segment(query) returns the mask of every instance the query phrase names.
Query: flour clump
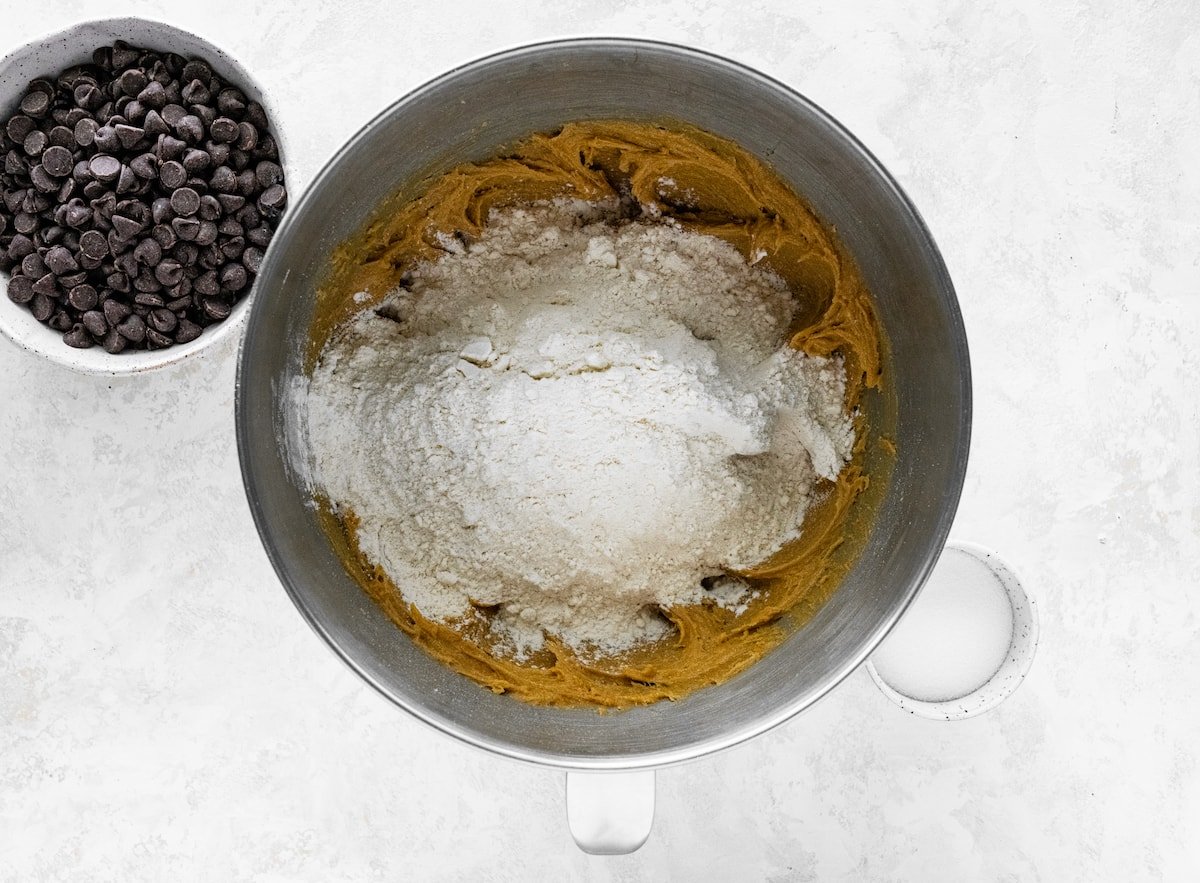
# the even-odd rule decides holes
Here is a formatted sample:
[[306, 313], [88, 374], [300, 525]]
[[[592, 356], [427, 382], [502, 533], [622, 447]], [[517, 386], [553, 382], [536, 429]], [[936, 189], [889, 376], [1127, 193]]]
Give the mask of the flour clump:
[[441, 235], [442, 258], [416, 267], [400, 288], [350, 320], [323, 349], [304, 398], [313, 480], [338, 514], [354, 513], [359, 549], [425, 618], [451, 624], [485, 620], [498, 645], [522, 660], [542, 648], [548, 634], [584, 656], [607, 656], [666, 636], [671, 628], [659, 609], [708, 602], [741, 612], [753, 595], [747, 583], [730, 574], [758, 565], [799, 534], [806, 509], [850, 459], [855, 430], [844, 404], [846, 378], [840, 359], [808, 356], [786, 345], [796, 304], [785, 283], [763, 264], [750, 265], [732, 245], [667, 220], [619, 221], [617, 204], [558, 201], [495, 211], [477, 242]]

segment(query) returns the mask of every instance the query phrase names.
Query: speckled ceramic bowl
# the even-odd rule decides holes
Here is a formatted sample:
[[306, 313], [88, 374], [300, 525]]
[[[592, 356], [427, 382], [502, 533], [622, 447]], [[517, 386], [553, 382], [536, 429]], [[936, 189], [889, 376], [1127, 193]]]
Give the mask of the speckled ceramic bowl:
[[[298, 187], [297, 176], [288, 161], [286, 127], [281, 126], [279, 113], [248, 71], [224, 51], [203, 38], [164, 23], [137, 18], [116, 18], [78, 23], [21, 47], [0, 60], [0, 112], [5, 120], [14, 111], [28, 83], [39, 76], [54, 75], [69, 66], [90, 61], [94, 49], [121, 39], [132, 45], [205, 58], [219, 75], [242, 89], [248, 96], [261, 103], [269, 116], [290, 191], [294, 194]], [[239, 333], [254, 292], [242, 297], [225, 321], [209, 327], [195, 341], [162, 349], [111, 354], [98, 346], [78, 350], [63, 343], [62, 334], [35, 320], [26, 306], [15, 304], [7, 296], [7, 274], [0, 273], [0, 332], [27, 351], [74, 370], [92, 374], [123, 375], [141, 373], [173, 364], [233, 334]]]
[[991, 551], [977, 544], [956, 541], [946, 544], [946, 552], [968, 554], [985, 565], [999, 582], [1005, 591], [1012, 610], [1012, 633], [1006, 655], [998, 670], [983, 684], [963, 696], [942, 701], [925, 701], [905, 695], [885, 681], [872, 661], [868, 660], [866, 669], [880, 690], [903, 710], [915, 715], [935, 720], [962, 720], [977, 716], [994, 708], [1016, 691], [1032, 666], [1038, 642], [1039, 624], [1035, 600], [1026, 590], [1014, 570]]

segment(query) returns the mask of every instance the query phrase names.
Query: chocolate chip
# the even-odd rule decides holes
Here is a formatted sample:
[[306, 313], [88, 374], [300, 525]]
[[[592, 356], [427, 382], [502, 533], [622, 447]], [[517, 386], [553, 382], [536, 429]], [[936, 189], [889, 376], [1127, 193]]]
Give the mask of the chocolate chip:
[[123, 114], [129, 124], [140, 124], [144, 119], [149, 109], [135, 99], [126, 104]]
[[201, 247], [213, 244], [216, 240], [218, 235], [216, 223], [210, 221], [202, 221], [195, 237], [194, 241]]
[[166, 224], [160, 224], [155, 226], [151, 232], [153, 238], [165, 252], [171, 249], [177, 244], [178, 238], [172, 228]]
[[122, 147], [128, 150], [132, 150], [145, 136], [145, 132], [142, 128], [125, 124], [117, 124], [114, 128], [116, 136]]
[[87, 111], [95, 112], [101, 109], [105, 103], [104, 93], [93, 83], [80, 83], [73, 91], [73, 98], [78, 107]]
[[107, 353], [116, 354], [121, 352], [127, 347], [127, 339], [121, 334], [117, 328], [111, 328], [105, 336], [101, 344]]
[[58, 277], [59, 285], [65, 290], [69, 290], [75, 286], [83, 284], [87, 281], [88, 275], [87, 271], [83, 270], [68, 274]]
[[155, 156], [151, 153], [143, 153], [133, 158], [129, 163], [129, 167], [138, 178], [150, 180], [158, 177], [159, 165]]
[[190, 59], [183, 67], [181, 71], [180, 78], [186, 82], [196, 79], [207, 82], [213, 77], [213, 72], [209, 64], [200, 59]]
[[142, 126], [145, 136], [149, 138], [156, 138], [161, 135], [166, 135], [170, 133], [171, 128], [158, 111], [151, 109], [145, 113], [142, 122]]
[[74, 160], [69, 150], [61, 146], [51, 146], [46, 149], [42, 156], [41, 164], [50, 175], [60, 178], [68, 176], [74, 167]]
[[4, 170], [5, 174], [15, 177], [26, 174], [28, 169], [28, 161], [23, 155], [15, 150], [11, 150], [5, 155]]
[[238, 236], [236, 237], [231, 237], [222, 241], [218, 241], [218, 245], [226, 259], [231, 261], [235, 261], [241, 258], [246, 246], [244, 238]]
[[159, 180], [166, 189], [173, 190], [183, 185], [188, 177], [183, 165], [173, 159], [162, 163], [158, 173]]
[[218, 193], [231, 193], [235, 191], [237, 187], [237, 181], [236, 176], [232, 169], [226, 166], [221, 166], [213, 171], [210, 181], [210, 186], [212, 190]]
[[24, 257], [21, 261], [19, 266], [22, 273], [26, 276], [32, 279], [37, 278], [45, 274], [48, 270], [40, 254], [34, 252]]
[[200, 207], [200, 196], [192, 188], [182, 187], [174, 191], [170, 198], [170, 206], [177, 215], [183, 217], [194, 215]]
[[78, 270], [78, 265], [73, 255], [64, 246], [56, 246], [49, 249], [43, 257], [46, 265], [55, 276], [61, 276]]
[[57, 297], [60, 293], [57, 278], [52, 272], [48, 272], [34, 282], [33, 287], [35, 293], [44, 295], [48, 297]]
[[256, 150], [256, 155], [261, 159], [278, 160], [279, 158], [277, 145], [273, 137], [267, 133], [260, 136], [258, 148]]
[[258, 130], [254, 125], [247, 121], [244, 121], [238, 124], [239, 131], [236, 145], [239, 150], [247, 151], [251, 151], [258, 145]]
[[168, 103], [161, 111], [161, 117], [164, 122], [173, 129], [177, 127], [183, 118], [188, 115], [186, 109], [181, 105], [177, 103]]
[[190, 112], [198, 118], [205, 129], [209, 127], [216, 118], [217, 112], [215, 108], [205, 104], [193, 104], [189, 106]]
[[162, 259], [162, 248], [153, 238], [144, 239], [135, 247], [134, 252], [135, 256], [139, 263], [152, 267], [158, 264]]
[[124, 72], [121, 76], [117, 78], [116, 82], [125, 95], [132, 97], [136, 97], [148, 84], [148, 79], [144, 72], [136, 68], [132, 68]]
[[239, 129], [237, 121], [224, 116], [215, 119], [209, 129], [211, 138], [215, 141], [226, 143], [233, 142], [237, 140], [239, 136]]
[[200, 118], [192, 114], [188, 114], [181, 119], [175, 127], [176, 131], [180, 138], [186, 142], [194, 145], [200, 142], [204, 136], [204, 128]]
[[76, 148], [72, 129], [62, 125], [56, 125], [48, 134], [48, 143], [52, 146], [68, 148], [68, 152]]
[[247, 168], [238, 174], [238, 189], [244, 197], [250, 197], [256, 194], [261, 188], [256, 174], [254, 170]]
[[131, 290], [132, 282], [133, 277], [137, 276], [140, 268], [137, 260], [133, 252], [133, 244], [127, 241], [123, 243], [124, 247], [123, 251], [114, 258], [113, 265], [129, 279], [125, 291]]
[[116, 192], [119, 194], [127, 194], [136, 191], [140, 185], [140, 181], [134, 172], [127, 166], [122, 165], [120, 172]]
[[28, 92], [22, 99], [20, 103], [20, 109], [26, 116], [36, 119], [42, 119], [50, 109], [51, 101], [51, 96], [40, 90]]
[[205, 82], [198, 79], [193, 79], [181, 88], [181, 95], [182, 99], [185, 103], [190, 105], [197, 104], [206, 104], [210, 102], [212, 98], [211, 94]]
[[25, 276], [13, 276], [9, 281], [7, 289], [8, 297], [14, 302], [20, 304], [27, 304], [32, 300], [35, 294], [33, 287], [33, 280]]
[[81, 321], [83, 325], [89, 333], [98, 338], [103, 337], [108, 331], [108, 323], [103, 313], [96, 310], [87, 310], [81, 317]]
[[262, 187], [266, 189], [283, 180], [283, 171], [280, 165], [270, 160], [265, 160], [258, 163], [255, 169], [256, 176]]
[[221, 270], [219, 276], [222, 291], [236, 294], [246, 287], [248, 276], [245, 268], [239, 264], [230, 263], [225, 265]]
[[210, 157], [211, 163], [214, 166], [227, 165], [233, 152], [231, 144], [210, 140], [205, 143], [205, 148]]
[[193, 284], [194, 290], [202, 295], [211, 296], [217, 295], [220, 291], [220, 285], [217, 274], [215, 270], [211, 270], [195, 278]]
[[276, 215], [280, 212], [286, 203], [286, 192], [281, 184], [273, 184], [258, 197], [257, 203], [259, 210], [269, 217]]
[[32, 240], [24, 234], [17, 233], [12, 239], [9, 245], [8, 252], [9, 259], [15, 262], [22, 259], [27, 255], [36, 251], [36, 247]]
[[212, 160], [209, 153], [200, 149], [190, 148], [184, 151], [182, 163], [185, 170], [190, 174], [194, 175], [204, 171], [210, 167]]
[[89, 169], [94, 178], [99, 181], [106, 182], [116, 181], [119, 177], [122, 165], [116, 158], [110, 155], [101, 153], [92, 157], [89, 163]]
[[47, 323], [52, 329], [60, 332], [64, 332], [72, 328], [73, 322], [71, 316], [63, 309], [59, 308], [54, 311]]
[[137, 236], [143, 228], [143, 225], [136, 221], [121, 215], [112, 215], [112, 225], [114, 230], [121, 239], [128, 241]]
[[180, 320], [175, 335], [175, 341], [179, 344], [186, 343], [196, 339], [201, 335], [202, 329], [199, 325], [185, 318]]
[[121, 71], [137, 64], [141, 55], [141, 50], [136, 49], [121, 41], [116, 41], [110, 51], [111, 65], [114, 70]]
[[183, 265], [177, 260], [168, 257], [158, 264], [154, 271], [155, 278], [163, 285], [169, 287], [177, 285], [183, 278]]
[[170, 200], [165, 197], [159, 197], [154, 200], [151, 206], [151, 216], [154, 223], [159, 224], [167, 223], [173, 216], [173, 212], [170, 206]]
[[145, 322], [138, 315], [130, 315], [116, 326], [116, 330], [127, 340], [136, 343], [144, 341], [146, 330]]
[[95, 147], [102, 151], [115, 153], [119, 151], [122, 146], [114, 125], [102, 125], [97, 129], [93, 139]]
[[174, 257], [185, 267], [191, 267], [195, 265], [199, 256], [199, 247], [191, 242], [180, 242], [171, 250]]
[[132, 311], [129, 306], [119, 300], [107, 299], [102, 305], [102, 310], [107, 323], [111, 326], [115, 326], [131, 315]]
[[29, 235], [33, 234], [36, 230], [38, 226], [38, 219], [36, 215], [26, 212], [19, 212], [13, 218], [13, 225], [15, 230], [19, 233]]
[[157, 349], [169, 347], [173, 342], [170, 338], [151, 328], [146, 329], [146, 339], [151, 349]]
[[63, 335], [63, 341], [68, 345], [77, 348], [88, 348], [94, 345], [94, 341], [86, 329], [82, 324], [75, 324], [68, 332]]
[[161, 110], [168, 104], [163, 84], [155, 80], [151, 80], [136, 96], [137, 100], [143, 105], [150, 109]]
[[31, 182], [38, 191], [44, 193], [53, 193], [57, 191], [60, 183], [54, 179], [40, 162], [30, 170], [30, 178]]
[[171, 221], [171, 226], [180, 240], [191, 241], [195, 240], [199, 232], [201, 223], [197, 218], [176, 218]]
[[234, 87], [228, 87], [220, 91], [217, 98], [217, 106], [219, 111], [226, 116], [239, 116], [246, 110], [246, 97], [242, 91]]
[[154, 151], [157, 158], [161, 161], [174, 160], [179, 158], [183, 153], [187, 146], [185, 142], [168, 135], [159, 136]]
[[245, 197], [235, 194], [217, 194], [215, 198], [218, 201], [221, 212], [232, 215], [241, 209], [245, 204]]
[[70, 289], [68, 300], [71, 305], [81, 312], [91, 310], [98, 304], [98, 293], [94, 287], [86, 283], [76, 285]]
[[201, 299], [201, 305], [204, 313], [210, 318], [217, 321], [221, 321], [228, 317], [231, 311], [230, 305], [219, 299], [212, 297], [206, 297]]
[[210, 194], [206, 194], [200, 198], [200, 205], [197, 214], [201, 220], [216, 221], [223, 213], [222, 203], [219, 200], [223, 193], [216, 196]]
[[47, 135], [40, 130], [35, 129], [28, 134], [23, 141], [22, 145], [26, 154], [31, 157], [39, 157], [46, 147], [48, 142]]
[[163, 334], [168, 334], [175, 330], [178, 321], [174, 313], [167, 309], [162, 308], [152, 310], [148, 318], [148, 323], [152, 329]]
[[53, 302], [50, 296], [36, 291], [29, 303], [29, 307], [35, 319], [40, 322], [46, 322], [50, 317], [54, 309]]

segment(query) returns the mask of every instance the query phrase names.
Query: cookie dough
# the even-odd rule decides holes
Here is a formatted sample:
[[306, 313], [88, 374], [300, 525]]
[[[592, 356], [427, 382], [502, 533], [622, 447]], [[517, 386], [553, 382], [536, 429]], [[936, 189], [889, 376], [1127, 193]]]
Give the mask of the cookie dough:
[[458, 629], [428, 620], [404, 600], [396, 585], [357, 552], [353, 512], [337, 517], [322, 505], [322, 525], [349, 572], [393, 621], [430, 655], [492, 690], [538, 704], [618, 708], [680, 698], [697, 689], [730, 679], [767, 653], [829, 598], [861, 549], [892, 458], [883, 443], [894, 407], [884, 382], [885, 348], [870, 296], [850, 258], [830, 230], [770, 168], [732, 142], [684, 125], [604, 121], [571, 123], [554, 133], [533, 135], [496, 159], [461, 165], [432, 180], [417, 199], [391, 198], [362, 231], [341, 245], [333, 255], [330, 275], [320, 288], [309, 339], [309, 367], [342, 321], [380, 301], [416, 263], [439, 258], [446, 236], [477, 237], [493, 208], [563, 197], [595, 201], [616, 197], [732, 243], [751, 261], [763, 260], [786, 280], [800, 303], [790, 344], [812, 355], [841, 354], [848, 374], [847, 409], [859, 409], [855, 456], [804, 521], [801, 537], [745, 576], [762, 590], [740, 617], [711, 603], [662, 610], [674, 627], [672, 637], [617, 657], [587, 661], [553, 639], [531, 660], [519, 663], [491, 650], [486, 627], [473, 622]]

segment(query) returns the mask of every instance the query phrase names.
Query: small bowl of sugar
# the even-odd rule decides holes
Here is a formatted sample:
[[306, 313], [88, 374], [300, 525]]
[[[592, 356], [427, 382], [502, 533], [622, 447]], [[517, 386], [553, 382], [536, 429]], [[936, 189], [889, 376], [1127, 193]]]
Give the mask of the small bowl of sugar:
[[906, 712], [936, 720], [962, 720], [990, 711], [1015, 691], [1031, 667], [1038, 640], [1037, 606], [1011, 568], [988, 549], [971, 543], [948, 542], [932, 574], [908, 611], [867, 662], [866, 669], [880, 690]]

